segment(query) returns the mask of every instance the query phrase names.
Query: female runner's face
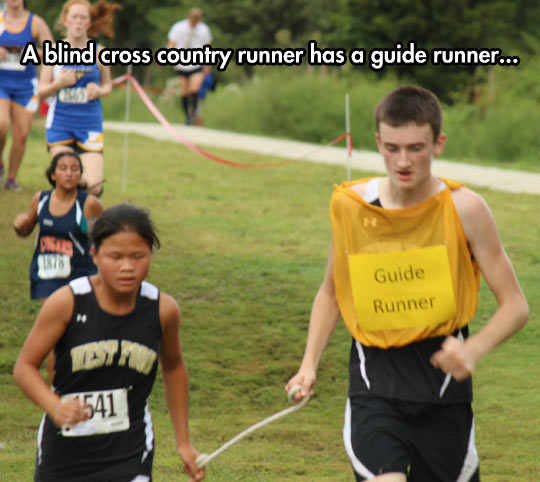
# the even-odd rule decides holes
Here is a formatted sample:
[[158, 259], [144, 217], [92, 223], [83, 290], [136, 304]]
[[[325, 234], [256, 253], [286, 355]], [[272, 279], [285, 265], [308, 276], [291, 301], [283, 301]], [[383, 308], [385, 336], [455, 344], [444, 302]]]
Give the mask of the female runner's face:
[[66, 190], [73, 190], [77, 188], [77, 185], [81, 177], [81, 171], [79, 162], [76, 158], [69, 156], [65, 156], [60, 158], [53, 174], [51, 177], [56, 183], [56, 187]]
[[98, 252], [93, 254], [93, 260], [98, 269], [99, 274], [107, 288], [111, 290], [113, 294], [126, 295], [137, 293], [142, 282], [148, 274], [151, 258], [151, 250], [146, 240], [133, 230], [119, 232], [103, 240]]
[[13, 8], [24, 8], [24, 0], [6, 0], [5, 3], [6, 7]]
[[90, 13], [87, 7], [81, 4], [75, 4], [70, 7], [66, 15], [64, 22], [67, 32], [67, 36], [76, 39], [87, 37], [87, 33], [90, 26]]

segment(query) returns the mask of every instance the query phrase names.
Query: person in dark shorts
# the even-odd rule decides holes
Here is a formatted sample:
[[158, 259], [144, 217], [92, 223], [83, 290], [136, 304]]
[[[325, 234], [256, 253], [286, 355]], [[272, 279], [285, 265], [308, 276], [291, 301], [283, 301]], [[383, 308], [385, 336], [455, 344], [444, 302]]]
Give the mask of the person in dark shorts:
[[[41, 303], [57, 289], [67, 284], [72, 280], [81, 276], [95, 274], [96, 270], [90, 252], [89, 229], [104, 209], [99, 199], [78, 188], [83, 171], [82, 162], [78, 154], [71, 152], [61, 152], [53, 157], [45, 175], [53, 189], [36, 192], [26, 213], [17, 215], [14, 221], [14, 229], [17, 235], [24, 237], [30, 236], [37, 224], [39, 229], [30, 266], [30, 299], [39, 299]], [[54, 370], [54, 358], [51, 354], [47, 359], [47, 368], [49, 379], [52, 383]]]
[[[324, 278], [313, 304], [305, 353], [298, 373], [290, 379], [285, 390], [301, 384], [296, 400], [312, 395], [319, 361], [341, 315], [352, 336], [349, 372], [349, 389], [343, 434], [345, 446], [357, 481], [369, 479], [391, 482], [479, 481], [478, 455], [475, 446], [471, 375], [477, 363], [492, 349], [525, 325], [529, 312], [528, 305], [500, 240], [492, 214], [482, 198], [458, 182], [436, 177], [431, 170], [432, 158], [443, 153], [446, 137], [441, 131], [442, 111], [435, 94], [416, 86], [401, 86], [380, 100], [375, 112], [376, 142], [385, 162], [387, 176], [346, 182], [335, 188], [330, 205], [333, 237]], [[468, 327], [476, 312], [480, 273], [497, 299], [497, 308], [489, 322], [474, 335], [469, 336]]]
[[89, 229], [104, 209], [98, 198], [77, 188], [83, 172], [82, 161], [77, 153], [65, 151], [54, 156], [46, 172], [46, 176], [53, 189], [36, 192], [26, 213], [17, 215], [14, 221], [14, 229], [17, 235], [24, 237], [30, 236], [37, 224], [39, 229], [30, 268], [30, 299], [38, 299], [42, 302], [56, 290], [73, 279], [86, 275], [91, 275], [97, 272], [90, 253]]
[[[203, 480], [206, 471], [196, 466], [197, 452], [190, 442], [188, 423], [188, 381], [179, 341], [180, 311], [175, 300], [145, 280], [149, 270], [153, 248], [160, 247], [153, 224], [145, 211], [132, 205], [122, 204], [106, 209], [95, 222], [91, 233], [93, 258], [99, 272], [95, 275], [74, 280], [51, 295], [44, 304], [23, 346], [14, 368], [14, 379], [26, 395], [45, 411], [39, 431], [35, 476], [35, 482], [88, 481], [147, 482], [151, 480], [155, 440], [148, 400], [155, 380], [159, 362], [162, 370], [165, 395], [175, 434], [177, 451], [192, 482]], [[49, 388], [39, 373], [39, 367], [44, 358], [53, 348], [55, 353], [55, 374], [53, 391]]]
[[[202, 22], [203, 12], [198, 8], [191, 8], [186, 19], [176, 22], [171, 28], [168, 34], [168, 39], [167, 48], [176, 48], [180, 49], [201, 48], [211, 43], [212, 38], [210, 30], [206, 24]], [[187, 125], [200, 123], [197, 116], [198, 108], [198, 95], [204, 80], [205, 76], [209, 71], [209, 66], [193, 65], [185, 65], [179, 64], [174, 67], [179, 77], [182, 107], [184, 111]]]

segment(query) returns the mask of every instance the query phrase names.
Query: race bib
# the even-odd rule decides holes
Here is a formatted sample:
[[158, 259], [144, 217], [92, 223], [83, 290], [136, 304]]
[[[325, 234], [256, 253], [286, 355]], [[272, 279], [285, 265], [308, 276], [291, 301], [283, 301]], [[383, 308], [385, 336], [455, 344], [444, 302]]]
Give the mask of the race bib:
[[37, 258], [38, 270], [38, 277], [41, 279], [48, 279], [67, 278], [71, 273], [70, 257], [65, 254], [53, 253], [39, 254]]
[[127, 393], [127, 389], [114, 389], [101, 391], [75, 393], [64, 395], [61, 400], [76, 398], [90, 407], [91, 415], [89, 419], [74, 425], [66, 425], [62, 426], [62, 435], [66, 437], [77, 437], [111, 433], [129, 430], [130, 425]]
[[20, 64], [21, 56], [21, 52], [8, 52], [6, 58], [2, 61], [0, 61], [0, 70], [20, 71], [24, 71], [26, 68], [26, 66]]
[[425, 327], [441, 323], [453, 318], [456, 313], [456, 305], [446, 245], [440, 245], [394, 252], [357, 254], [349, 255], [349, 266], [353, 299], [359, 326], [365, 330], [393, 330], [416, 327]]
[[60, 101], [66, 103], [83, 104], [88, 102], [86, 87], [75, 87], [73, 88], [62, 88], [59, 92], [58, 96]]

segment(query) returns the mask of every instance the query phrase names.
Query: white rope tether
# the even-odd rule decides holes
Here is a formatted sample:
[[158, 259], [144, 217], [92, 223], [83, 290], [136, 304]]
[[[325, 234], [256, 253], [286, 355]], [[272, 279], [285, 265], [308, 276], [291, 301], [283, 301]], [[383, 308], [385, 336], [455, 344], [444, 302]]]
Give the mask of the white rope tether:
[[[224, 444], [218, 449], [210, 454], [201, 454], [196, 458], [196, 463], [199, 468], [203, 468], [211, 462], [215, 458], [248, 435], [261, 428], [304, 407], [309, 402], [310, 396], [305, 396], [302, 400], [293, 406], [283, 410], [253, 425], [236, 436]], [[288, 393], [288, 399], [290, 403], [294, 403], [294, 395], [302, 388], [298, 385], [294, 385]]]

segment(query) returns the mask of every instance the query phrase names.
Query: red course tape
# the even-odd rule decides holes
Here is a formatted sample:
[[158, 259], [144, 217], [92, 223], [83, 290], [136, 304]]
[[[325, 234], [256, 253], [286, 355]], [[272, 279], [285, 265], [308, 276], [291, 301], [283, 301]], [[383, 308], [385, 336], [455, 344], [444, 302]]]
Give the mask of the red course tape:
[[[173, 134], [173, 136], [191, 150], [213, 161], [233, 167], [242, 168], [264, 168], [282, 166], [303, 158], [285, 160], [280, 162], [261, 164], [247, 164], [226, 160], [207, 152], [195, 145], [187, 139], [182, 136], [168, 121], [151, 101], [142, 87], [134, 77], [130, 74], [126, 74], [113, 80], [113, 84], [119, 84], [129, 80], [143, 102], [150, 111], [165, 128]], [[345, 133], [340, 136], [321, 148], [333, 145], [339, 142], [345, 138], [349, 138], [348, 147], [348, 155], [351, 156], [352, 152], [352, 137], [350, 133]]]

